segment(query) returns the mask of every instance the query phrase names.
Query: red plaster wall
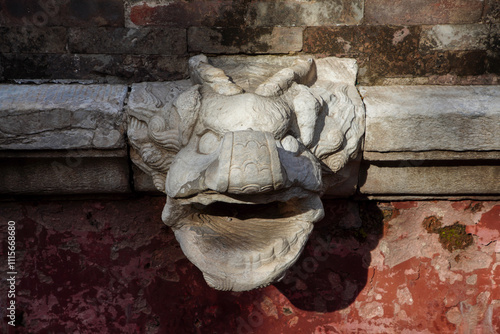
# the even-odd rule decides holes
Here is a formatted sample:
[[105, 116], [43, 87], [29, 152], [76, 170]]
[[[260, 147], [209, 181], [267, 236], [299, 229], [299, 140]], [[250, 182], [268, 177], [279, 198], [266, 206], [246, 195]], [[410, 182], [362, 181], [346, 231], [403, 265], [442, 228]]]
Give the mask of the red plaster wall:
[[[2, 321], [0, 327], [2, 333], [325, 333], [500, 333], [500, 254], [495, 252], [500, 222], [500, 202], [436, 201], [379, 203], [325, 200], [326, 218], [317, 224], [302, 256], [282, 281], [263, 289], [240, 293], [216, 291], [206, 286], [200, 273], [183, 255], [171, 231], [161, 223], [160, 215], [165, 199], [158, 197], [142, 197], [117, 200], [85, 200], [13, 202], [0, 203], [1, 231], [1, 258], [0, 277], [6, 274], [6, 222], [13, 219], [17, 224], [17, 325], [14, 329]], [[458, 222], [467, 226], [467, 232], [474, 233], [471, 246], [450, 252], [444, 248], [437, 233], [427, 231], [423, 223], [426, 217], [436, 217], [444, 227]], [[1, 318], [5, 318], [6, 285], [2, 283], [0, 290]]]

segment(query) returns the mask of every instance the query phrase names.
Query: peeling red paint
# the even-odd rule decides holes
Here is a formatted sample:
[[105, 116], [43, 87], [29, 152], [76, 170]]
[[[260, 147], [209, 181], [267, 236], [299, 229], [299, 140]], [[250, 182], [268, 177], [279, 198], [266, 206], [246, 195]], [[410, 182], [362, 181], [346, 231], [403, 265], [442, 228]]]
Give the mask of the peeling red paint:
[[407, 209], [411, 208], [416, 207], [418, 206], [418, 202], [414, 201], [404, 201], [402, 202], [393, 202], [391, 203], [394, 208], [399, 209]]
[[[326, 218], [317, 224], [301, 257], [282, 281], [266, 288], [247, 292], [222, 292], [208, 288], [199, 271], [184, 257], [171, 231], [159, 220], [165, 199], [146, 197], [128, 200], [0, 203], [0, 216], [17, 221], [18, 231], [18, 317], [22, 317], [22, 323], [14, 330], [2, 322], [0, 331], [7, 333], [55, 332], [108, 333], [409, 333], [435, 333], [500, 332], [500, 257], [495, 254], [494, 244], [486, 245], [480, 234], [485, 229], [494, 230], [498, 223], [500, 203], [496, 202], [408, 202], [380, 203], [324, 200]], [[443, 226], [449, 226], [459, 218], [478, 232], [477, 242], [465, 250], [456, 250], [451, 253], [442, 248], [435, 233], [428, 233], [422, 223], [425, 217], [441, 215]], [[4, 237], [0, 241], [2, 256], [6, 246]], [[0, 289], [2, 297], [6, 293], [3, 284]], [[475, 218], [480, 220], [477, 226], [472, 225]], [[5, 233], [5, 225], [1, 225], [0, 232]]]
[[151, 7], [146, 4], [142, 4], [144, 5], [136, 6], [132, 7], [131, 11], [130, 18], [133, 23], [137, 25], [147, 25], [155, 21], [154, 19], [156, 11], [156, 7]]
[[477, 225], [469, 226], [466, 227], [466, 232], [479, 236], [478, 241], [483, 245], [487, 245], [496, 240], [496, 252], [500, 252], [500, 205], [494, 207], [489, 211], [483, 214], [480, 220]]

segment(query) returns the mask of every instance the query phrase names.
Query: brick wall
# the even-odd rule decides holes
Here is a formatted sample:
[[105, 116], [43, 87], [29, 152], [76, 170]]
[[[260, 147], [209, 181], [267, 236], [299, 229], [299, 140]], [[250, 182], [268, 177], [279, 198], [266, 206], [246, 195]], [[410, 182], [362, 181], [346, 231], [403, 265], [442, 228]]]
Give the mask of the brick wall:
[[319, 1], [177, 0], [0, 0], [0, 80], [7, 82], [17, 79], [63, 79], [98, 82], [128, 82], [176, 80], [187, 76], [186, 60], [192, 55], [202, 52], [210, 55], [227, 54], [287, 54], [310, 53], [320, 56], [355, 57], [360, 65], [359, 83], [366, 85], [399, 83], [418, 84], [497, 84], [500, 71], [500, 2], [496, 0], [326, 0]]

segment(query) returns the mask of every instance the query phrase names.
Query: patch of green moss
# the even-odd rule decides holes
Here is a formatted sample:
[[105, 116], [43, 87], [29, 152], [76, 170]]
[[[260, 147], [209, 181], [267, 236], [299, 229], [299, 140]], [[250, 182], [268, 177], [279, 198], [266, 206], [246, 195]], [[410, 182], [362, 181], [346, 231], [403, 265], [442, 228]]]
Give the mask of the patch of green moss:
[[457, 249], [464, 249], [469, 246], [473, 243], [473, 237], [469, 234], [466, 233], [466, 226], [457, 222], [451, 226], [441, 227], [437, 232], [439, 235], [439, 240], [444, 248], [451, 252]]

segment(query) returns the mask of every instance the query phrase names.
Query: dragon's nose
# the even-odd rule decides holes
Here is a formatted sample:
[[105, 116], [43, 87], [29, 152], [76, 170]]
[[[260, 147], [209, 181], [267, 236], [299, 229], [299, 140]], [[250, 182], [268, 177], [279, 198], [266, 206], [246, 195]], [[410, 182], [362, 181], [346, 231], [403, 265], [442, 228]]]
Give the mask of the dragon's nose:
[[286, 181], [286, 177], [279, 158], [275, 140], [272, 134], [268, 132], [261, 132], [249, 130], [225, 133], [222, 143], [221, 152], [219, 158], [208, 167], [205, 173], [205, 183], [207, 187], [221, 193], [225, 192], [235, 194], [253, 194], [266, 192], [279, 189], [283, 187]]

